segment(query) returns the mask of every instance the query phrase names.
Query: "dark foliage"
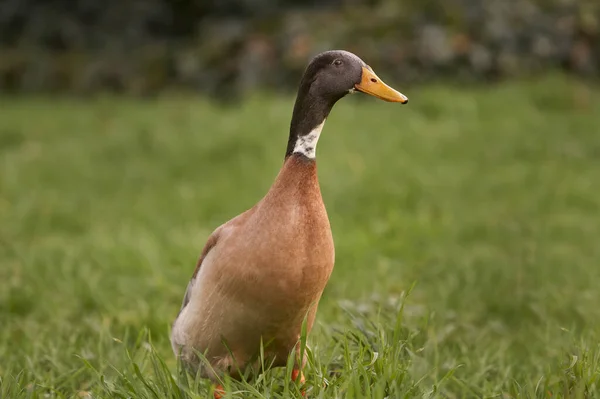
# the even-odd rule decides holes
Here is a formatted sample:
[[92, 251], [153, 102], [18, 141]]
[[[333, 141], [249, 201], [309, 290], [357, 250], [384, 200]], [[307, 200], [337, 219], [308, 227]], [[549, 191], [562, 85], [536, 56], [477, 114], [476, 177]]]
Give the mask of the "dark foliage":
[[169, 87], [186, 88], [224, 96], [261, 87], [288, 87], [296, 85], [300, 73], [312, 55], [325, 49], [342, 48], [355, 52], [387, 76], [405, 82], [421, 81], [437, 77], [478, 81], [536, 73], [542, 70], [560, 68], [584, 76], [600, 76], [600, 3], [596, 0], [331, 0], [323, 1], [263, 0], [0, 0], [0, 88], [4, 91], [62, 91], [80, 93], [109, 90], [139, 94], [150, 94]]

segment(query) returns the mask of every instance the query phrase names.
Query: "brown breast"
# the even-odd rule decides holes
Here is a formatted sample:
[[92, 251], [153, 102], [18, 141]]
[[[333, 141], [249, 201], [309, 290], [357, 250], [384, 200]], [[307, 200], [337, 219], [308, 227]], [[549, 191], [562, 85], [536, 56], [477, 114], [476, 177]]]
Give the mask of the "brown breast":
[[322, 199], [317, 176], [316, 162], [299, 155], [292, 155], [287, 159], [278, 176], [268, 193], [255, 207], [243, 225], [220, 245], [225, 249], [221, 255], [227, 257], [232, 268], [244, 278], [235, 280], [243, 282], [243, 286], [231, 286], [230, 281], [224, 281], [223, 289], [231, 289], [231, 293], [245, 300], [258, 300], [274, 304], [274, 313], [279, 309], [287, 313], [287, 307], [305, 308], [320, 297], [333, 269], [334, 261], [334, 248], [330, 225]]

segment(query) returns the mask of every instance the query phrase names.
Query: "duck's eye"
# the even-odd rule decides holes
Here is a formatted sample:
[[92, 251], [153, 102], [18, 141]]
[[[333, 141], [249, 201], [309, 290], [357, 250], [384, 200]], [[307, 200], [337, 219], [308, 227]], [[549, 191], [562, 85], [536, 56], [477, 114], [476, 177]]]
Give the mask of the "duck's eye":
[[338, 59], [337, 59], [333, 61], [333, 63], [335, 66], [339, 66], [343, 64], [342, 60]]

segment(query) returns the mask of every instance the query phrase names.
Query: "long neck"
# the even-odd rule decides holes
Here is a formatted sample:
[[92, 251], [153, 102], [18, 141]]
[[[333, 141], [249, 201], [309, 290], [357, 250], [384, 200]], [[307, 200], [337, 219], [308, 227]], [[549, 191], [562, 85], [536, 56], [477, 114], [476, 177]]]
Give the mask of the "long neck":
[[314, 94], [311, 90], [309, 82], [302, 82], [294, 107], [290, 129], [290, 133], [285, 157], [287, 158], [294, 153], [298, 153], [303, 155], [310, 159], [314, 159], [316, 155], [316, 146], [325, 121], [335, 102], [329, 101], [319, 96]]

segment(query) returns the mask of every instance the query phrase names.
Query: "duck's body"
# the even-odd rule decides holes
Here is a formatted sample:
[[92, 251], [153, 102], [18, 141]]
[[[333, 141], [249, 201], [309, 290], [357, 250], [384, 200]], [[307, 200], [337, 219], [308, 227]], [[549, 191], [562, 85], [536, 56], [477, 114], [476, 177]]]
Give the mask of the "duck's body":
[[298, 154], [288, 157], [275, 182], [265, 197], [252, 208], [216, 229], [209, 239], [205, 250], [189, 288], [190, 295], [173, 327], [172, 342], [175, 350], [186, 363], [194, 363], [196, 359], [195, 348], [200, 348], [211, 361], [215, 372], [236, 372], [231, 354], [235, 355], [235, 362], [241, 369], [259, 352], [262, 337], [266, 357], [275, 362], [274, 366], [283, 366], [298, 340], [304, 318], [308, 316], [308, 330], [312, 327], [318, 301], [334, 267], [334, 248], [331, 230], [319, 188], [315, 161]]
[[[289, 353], [297, 349], [303, 322], [307, 319], [307, 332], [311, 330], [320, 298], [334, 267], [334, 246], [330, 225], [322, 198], [317, 176], [315, 148], [326, 118], [335, 102], [350, 92], [359, 90], [388, 101], [407, 103], [406, 97], [382, 83], [367, 65], [353, 54], [342, 51], [331, 51], [319, 55], [309, 64], [301, 82], [293, 113], [285, 161], [275, 181], [264, 198], [253, 207], [216, 229], [207, 241], [185, 295], [182, 308], [174, 324], [171, 339], [174, 351], [186, 365], [195, 370], [200, 366], [197, 353], [203, 353], [211, 367], [199, 367], [203, 375], [214, 379], [218, 374], [227, 373], [236, 376], [254, 363], [262, 346], [269, 365], [285, 366]], [[301, 360], [295, 366], [300, 370], [303, 364]]]

